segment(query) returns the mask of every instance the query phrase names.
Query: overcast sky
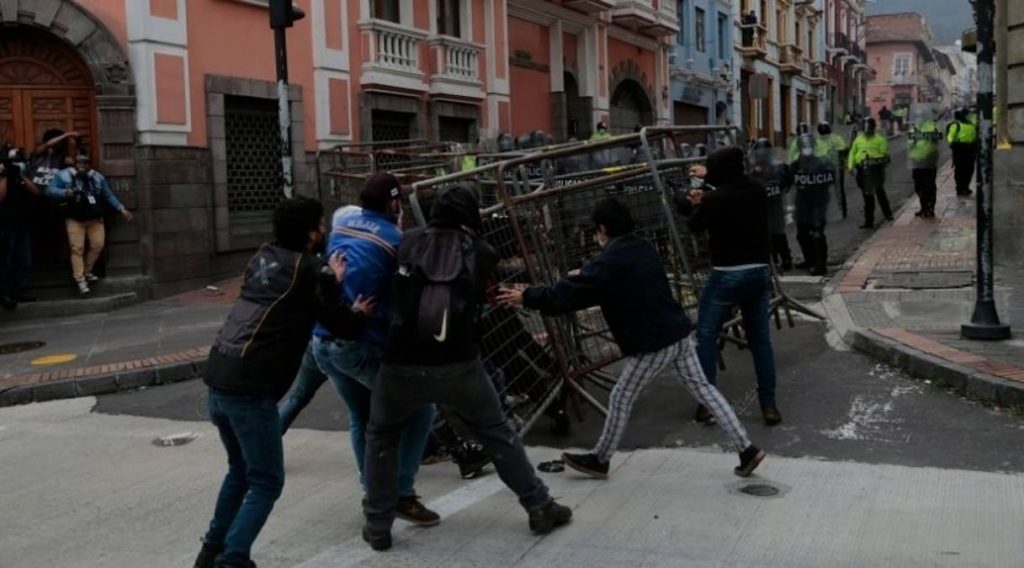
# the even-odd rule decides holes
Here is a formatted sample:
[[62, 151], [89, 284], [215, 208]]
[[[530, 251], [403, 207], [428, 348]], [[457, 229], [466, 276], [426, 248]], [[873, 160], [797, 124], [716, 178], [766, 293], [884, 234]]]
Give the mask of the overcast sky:
[[968, 0], [875, 0], [869, 7], [869, 14], [904, 12], [918, 12], [925, 16], [934, 31], [936, 42], [940, 45], [951, 44], [960, 37], [962, 31], [974, 25], [972, 8]]

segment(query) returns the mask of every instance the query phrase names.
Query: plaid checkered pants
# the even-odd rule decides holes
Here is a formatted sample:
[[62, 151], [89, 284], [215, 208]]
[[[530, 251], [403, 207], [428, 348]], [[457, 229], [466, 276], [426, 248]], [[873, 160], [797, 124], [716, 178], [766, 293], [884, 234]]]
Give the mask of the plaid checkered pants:
[[671, 346], [656, 352], [642, 354], [628, 358], [610, 395], [609, 410], [601, 436], [593, 451], [602, 461], [608, 461], [615, 452], [628, 423], [632, 408], [638, 396], [655, 377], [669, 364], [673, 364], [677, 380], [700, 402], [707, 407], [739, 453], [750, 445], [747, 433], [732, 408], [715, 386], [708, 383], [700, 365], [695, 348], [695, 340], [690, 336]]

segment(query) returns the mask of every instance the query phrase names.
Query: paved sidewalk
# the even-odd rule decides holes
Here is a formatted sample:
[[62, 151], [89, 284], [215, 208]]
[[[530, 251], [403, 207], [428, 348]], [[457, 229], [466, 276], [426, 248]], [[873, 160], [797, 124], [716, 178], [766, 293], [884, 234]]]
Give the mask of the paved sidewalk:
[[[982, 401], [1005, 405], [1024, 406], [1024, 341], [1017, 339], [994, 342], [967, 341], [960, 338], [960, 326], [971, 319], [975, 295], [975, 200], [956, 197], [952, 167], [948, 165], [940, 171], [936, 219], [923, 219], [913, 216], [920, 206], [916, 198], [908, 201], [892, 224], [881, 229], [859, 250], [848, 270], [827, 290], [825, 304], [834, 325], [847, 342], [917, 376], [953, 386]], [[1024, 323], [1024, 272], [997, 267], [996, 298], [1001, 318], [1011, 323]]]
[[103, 393], [189, 379], [201, 374], [213, 339], [238, 292], [239, 280], [218, 283], [215, 290], [204, 289], [107, 313], [9, 324], [0, 328], [0, 406]]

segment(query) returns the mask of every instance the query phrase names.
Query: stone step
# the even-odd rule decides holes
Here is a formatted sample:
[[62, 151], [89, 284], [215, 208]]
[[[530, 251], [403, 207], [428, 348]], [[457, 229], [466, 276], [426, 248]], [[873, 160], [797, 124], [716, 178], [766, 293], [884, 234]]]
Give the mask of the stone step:
[[0, 322], [58, 318], [108, 312], [129, 306], [143, 301], [138, 294], [131, 291], [65, 299], [42, 299], [38, 301], [19, 304], [16, 309], [10, 311], [0, 310]]

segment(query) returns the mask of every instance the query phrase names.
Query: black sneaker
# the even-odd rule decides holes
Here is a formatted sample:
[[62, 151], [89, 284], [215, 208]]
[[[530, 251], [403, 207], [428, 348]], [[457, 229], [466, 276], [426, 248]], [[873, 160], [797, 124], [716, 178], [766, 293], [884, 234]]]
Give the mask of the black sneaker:
[[440, 521], [440, 516], [423, 505], [418, 496], [412, 496], [408, 497], [400, 497], [395, 512], [396, 516], [399, 518], [422, 527], [428, 527], [437, 525]]
[[476, 451], [470, 451], [457, 462], [460, 472], [460, 476], [466, 480], [475, 479], [483, 475], [485, 469], [491, 462], [490, 458], [482, 452]]
[[607, 479], [609, 470], [609, 462], [603, 462], [594, 454], [576, 454], [562, 453], [562, 461], [569, 467], [581, 473], [600, 479]]
[[0, 305], [6, 310], [11, 311], [17, 308], [18, 302], [12, 298], [5, 295], [0, 297]]
[[392, 547], [392, 537], [390, 528], [378, 528], [365, 525], [362, 531], [363, 540], [369, 544], [374, 551], [386, 551]]
[[771, 426], [776, 426], [782, 422], [782, 418], [781, 414], [775, 406], [762, 408], [762, 414], [766, 425]]
[[695, 414], [695, 419], [698, 423], [702, 423], [708, 426], [715, 425], [717, 422], [714, 416], [707, 407], [702, 404], [698, 404]]
[[800, 270], [804, 270], [808, 269], [812, 267], [812, 263], [808, 260], [804, 260], [799, 263], [795, 265], [795, 268]]
[[734, 472], [737, 476], [744, 477], [749, 477], [752, 473], [766, 456], [766, 452], [752, 445], [739, 453], [740, 461], [740, 465], [735, 468]]
[[217, 547], [207, 544], [204, 539], [201, 549], [195, 561], [193, 568], [215, 568], [216, 557], [223, 551], [223, 546], [217, 546]]
[[567, 524], [571, 521], [572, 515], [572, 511], [569, 507], [556, 503], [552, 498], [544, 505], [534, 508], [529, 511], [529, 526], [531, 531], [536, 534], [545, 534], [550, 533], [553, 529]]

